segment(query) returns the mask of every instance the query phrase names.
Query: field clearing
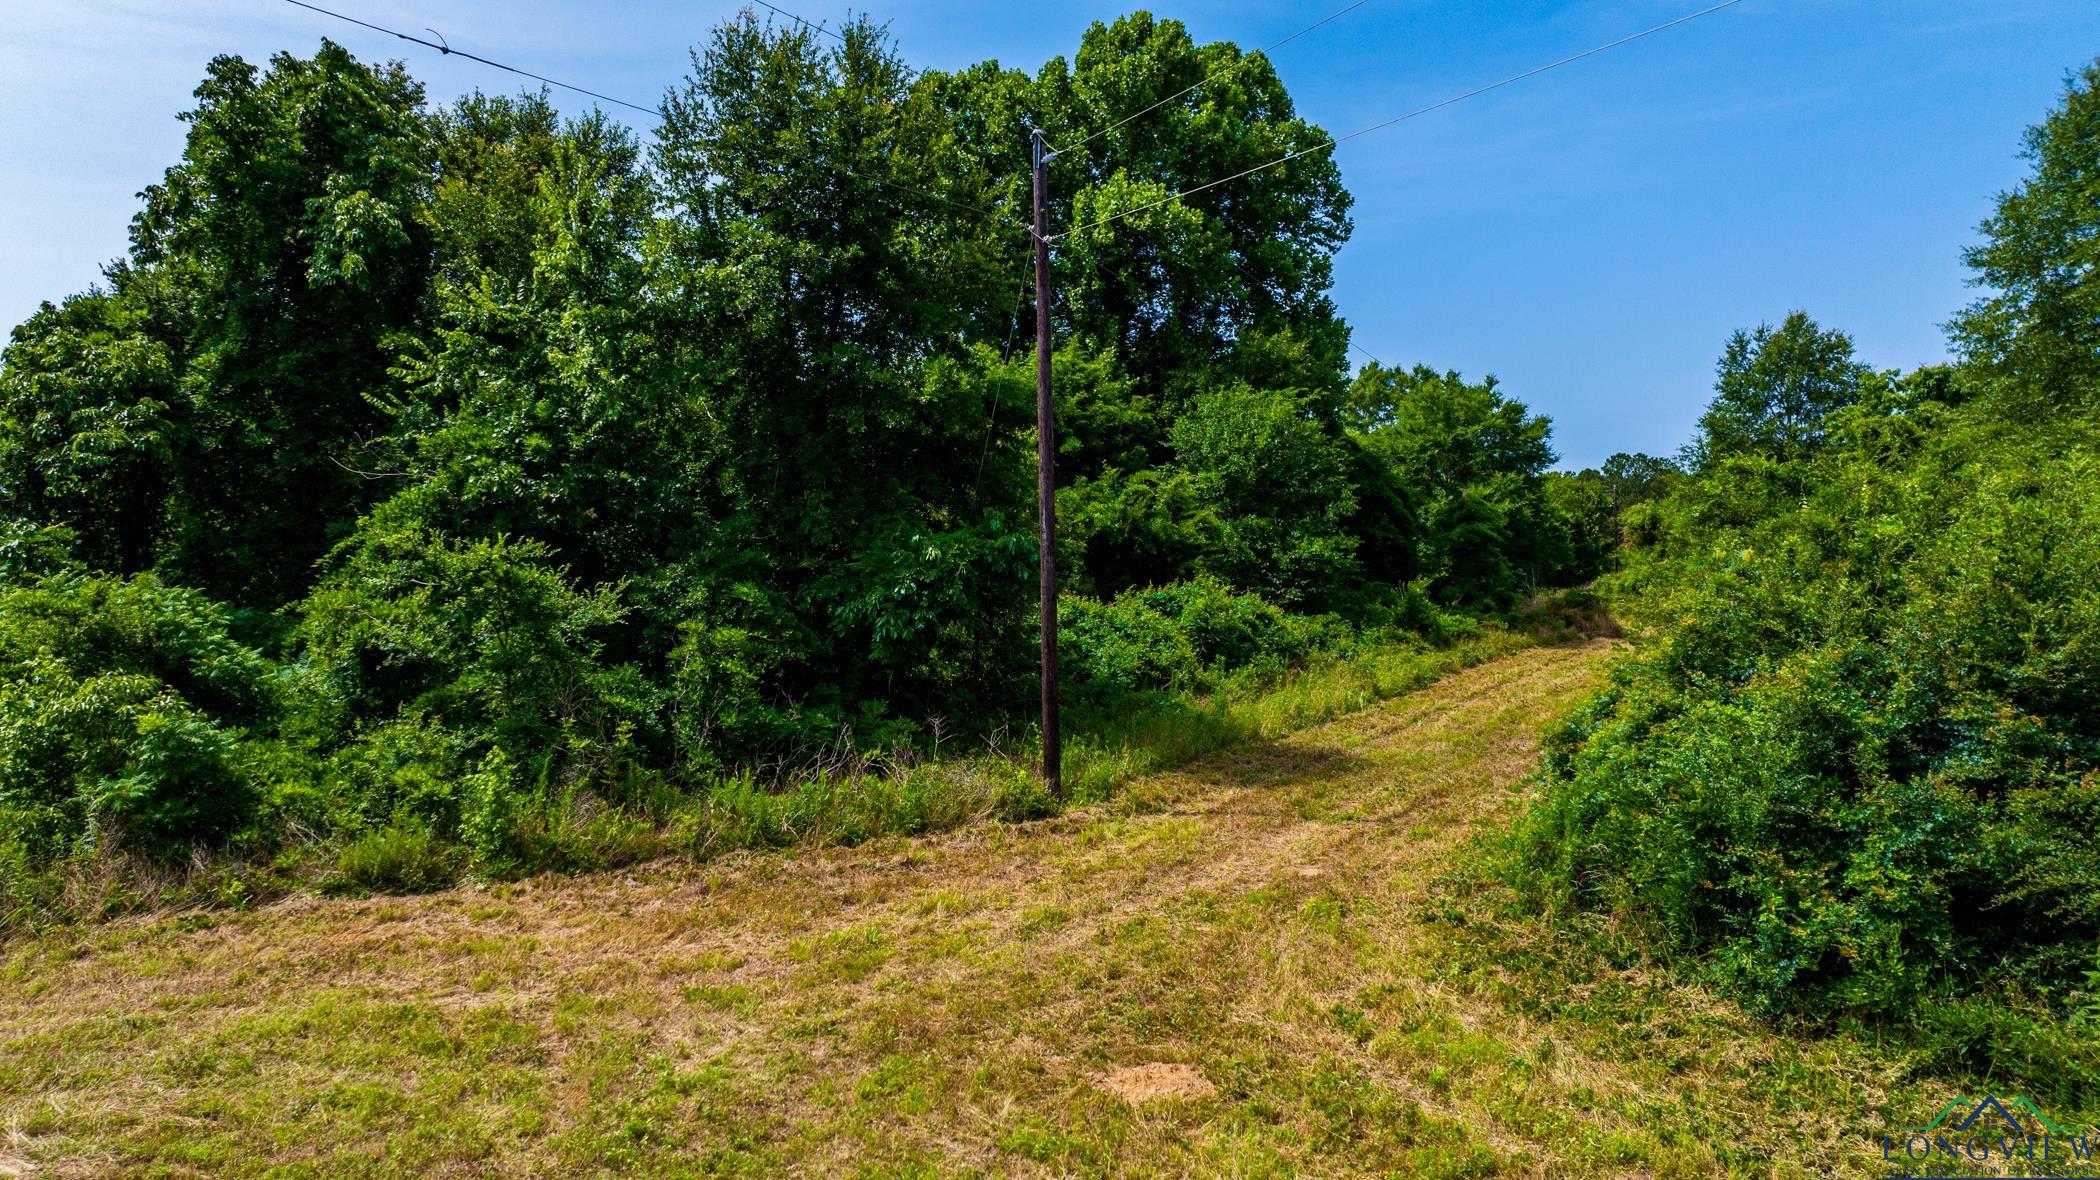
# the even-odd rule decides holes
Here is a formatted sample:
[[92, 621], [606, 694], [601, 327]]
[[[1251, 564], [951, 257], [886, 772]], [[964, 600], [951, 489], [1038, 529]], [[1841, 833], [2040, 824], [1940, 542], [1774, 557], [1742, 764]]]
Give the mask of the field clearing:
[[1873, 1135], [1936, 1107], [1943, 1088], [1900, 1078], [1903, 1064], [1850, 1037], [1794, 1041], [1750, 1021], [1731, 1005], [1651, 971], [1616, 967], [1520, 911], [1478, 871], [1474, 842], [1515, 816], [1544, 725], [1594, 686], [1614, 643], [1595, 639], [1527, 649], [1446, 677], [1425, 690], [1280, 739], [1238, 747], [1138, 783], [1116, 801], [1049, 820], [832, 849], [655, 862], [627, 872], [370, 900], [301, 899], [242, 913], [158, 917], [14, 942], [0, 973], [0, 1172], [63, 1175], [501, 1176], [606, 1174], [1667, 1176], [1888, 1174]]

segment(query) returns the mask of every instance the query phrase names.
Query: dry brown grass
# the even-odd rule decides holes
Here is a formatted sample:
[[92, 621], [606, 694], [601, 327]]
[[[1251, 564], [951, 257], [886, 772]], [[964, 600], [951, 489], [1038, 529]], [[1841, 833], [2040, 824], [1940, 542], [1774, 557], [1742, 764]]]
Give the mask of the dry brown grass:
[[[517, 883], [409, 899], [298, 900], [243, 914], [137, 921], [16, 944], [0, 971], [0, 1168], [33, 1162], [58, 1175], [1020, 1174], [1817, 1175], [1867, 1167], [1862, 1113], [1887, 1104], [1886, 1080], [1855, 1045], [1785, 1043], [1694, 990], [1593, 963], [1495, 904], [1492, 888], [1464, 880], [1475, 837], [1509, 822], [1543, 723], [1590, 688], [1610, 646], [1602, 640], [1522, 651], [1383, 706], [1142, 781], [1115, 803], [1024, 826], [985, 824], [934, 837]], [[1116, 1079], [1173, 1080], [1171, 1101], [1118, 1097]], [[1844, 1109], [1804, 1109], [1837, 1093], [1860, 1099]], [[1809, 1080], [1775, 1089], [1773, 1069]]]

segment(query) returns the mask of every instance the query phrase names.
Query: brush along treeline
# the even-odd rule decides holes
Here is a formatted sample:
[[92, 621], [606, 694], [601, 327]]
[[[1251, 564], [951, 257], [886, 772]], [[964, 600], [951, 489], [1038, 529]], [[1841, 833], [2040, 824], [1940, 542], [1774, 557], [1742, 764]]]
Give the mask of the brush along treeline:
[[[1142, 13], [1089, 30], [1072, 61], [911, 73], [874, 25], [848, 24], [838, 45], [743, 17], [718, 28], [664, 99], [649, 145], [601, 115], [563, 122], [542, 97], [475, 97], [434, 109], [402, 66], [364, 64], [330, 43], [310, 57], [213, 61], [197, 91], [183, 157], [143, 194], [128, 253], [95, 289], [47, 306], [14, 330], [0, 373], [0, 865], [15, 920], [67, 907], [51, 873], [115, 862], [181, 864], [347, 846], [346, 871], [376, 883], [429, 884], [472, 862], [491, 868], [570, 864], [563, 831], [632, 832], [620, 818], [720, 784], [762, 812], [755, 789], [851, 749], [921, 751], [1026, 728], [1033, 678], [1032, 361], [1011, 351], [1028, 316], [1025, 162], [1030, 124], [1067, 143], [1242, 59]], [[1612, 505], [1549, 479], [1548, 423], [1486, 384], [1428, 370], [1346, 369], [1347, 332], [1326, 293], [1351, 202], [1325, 152], [1162, 204], [1167, 193], [1323, 142], [1262, 59], [1058, 157], [1052, 222], [1071, 226], [1147, 206], [1059, 241], [1057, 327], [1067, 684], [1099, 724], [1398, 636], [1441, 637], [1541, 586], [1583, 580], [1606, 560]]]
[[1667, 496], [1625, 514], [1628, 568], [1615, 578], [1649, 641], [1552, 741], [1545, 795], [1523, 838], [1529, 858], [1562, 902], [1615, 913], [1636, 938], [1694, 953], [1729, 989], [1770, 1014], [1897, 1015], [1946, 1026], [1973, 1071], [2008, 1068], [2092, 1099], [2100, 1073], [2088, 1036], [2042, 1044], [2023, 1013], [2100, 1019], [2100, 200], [2100, 64], [2073, 75], [2060, 106], [2025, 138], [2031, 174], [2001, 199], [1966, 258], [1988, 293], [1948, 326], [1959, 363], [1898, 376], [1865, 370], [1844, 337], [1799, 316], [1731, 341], [1685, 477]]

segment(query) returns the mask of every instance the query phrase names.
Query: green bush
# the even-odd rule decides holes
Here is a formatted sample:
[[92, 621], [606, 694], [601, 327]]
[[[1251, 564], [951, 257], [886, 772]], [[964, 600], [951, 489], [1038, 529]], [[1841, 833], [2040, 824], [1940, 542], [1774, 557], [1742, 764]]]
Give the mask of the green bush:
[[2100, 615], [2100, 432], [2086, 422], [2013, 437], [1985, 420], [1943, 429], [1905, 463], [1856, 452], [1804, 474], [1812, 491], [1792, 512], [1706, 536], [1703, 552], [1643, 572], [1654, 641], [1550, 742], [1548, 791], [1528, 830], [1531, 852], [1572, 900], [1618, 910], [1699, 951], [1734, 989], [1768, 1011], [1901, 1013], [1926, 995], [1970, 990], [2005, 978], [2061, 995], [2081, 983], [2100, 953]]
[[41, 857], [123, 845], [157, 855], [177, 855], [194, 842], [222, 838], [254, 817], [259, 792], [249, 727], [269, 720], [277, 710], [277, 672], [267, 659], [229, 638], [226, 612], [196, 592], [166, 586], [148, 574], [125, 580], [61, 573], [0, 592], [0, 830]]
[[431, 743], [474, 756], [499, 748], [532, 777], [571, 780], [609, 773], [652, 727], [657, 702], [637, 670], [604, 657], [604, 639], [626, 614], [616, 586], [578, 589], [541, 544], [500, 539], [470, 543], [421, 526], [395, 526], [381, 515], [338, 551], [320, 587], [311, 597], [297, 637], [305, 650], [313, 704], [306, 722], [313, 737], [396, 742], [385, 734], [403, 722], [434, 726], [460, 736], [461, 744]]
[[0, 585], [12, 586], [29, 584], [39, 578], [79, 568], [71, 553], [76, 538], [72, 529], [60, 526], [41, 525], [19, 518], [0, 515]]
[[407, 823], [446, 832], [458, 831], [465, 820], [464, 783], [474, 764], [474, 736], [412, 716], [375, 722], [357, 729], [355, 737], [327, 751], [301, 774], [288, 773], [275, 789], [274, 804], [313, 830], [357, 832], [394, 823]]
[[2072, 76], [2062, 105], [2026, 137], [2034, 174], [2005, 196], [1969, 258], [1992, 293], [1952, 325], [1963, 363], [1898, 376], [1861, 370], [1845, 337], [1796, 314], [1781, 330], [1731, 340], [1690, 479], [1633, 524], [1639, 546], [1620, 585], [1637, 591], [1650, 642], [1550, 743], [1546, 790], [1520, 844], [1564, 901], [1612, 910], [1646, 938], [1697, 951], [1714, 974], [1765, 1012], [1910, 1016], [1964, 1070], [2090, 1081], [2091, 1062], [2028, 1018], [2038, 1008], [2075, 1018], [2090, 1008], [2100, 941], [2100, 405], [2092, 375], [2100, 370], [2094, 178], [2100, 175], [2100, 62]]
[[1107, 602], [1069, 596], [1060, 603], [1061, 672], [1074, 689], [1102, 700], [1123, 693], [1203, 689], [1231, 669], [1259, 678], [1273, 678], [1343, 633], [1339, 622], [1291, 615], [1254, 594], [1239, 593], [1217, 578], [1202, 577], [1149, 589], [1129, 591]]

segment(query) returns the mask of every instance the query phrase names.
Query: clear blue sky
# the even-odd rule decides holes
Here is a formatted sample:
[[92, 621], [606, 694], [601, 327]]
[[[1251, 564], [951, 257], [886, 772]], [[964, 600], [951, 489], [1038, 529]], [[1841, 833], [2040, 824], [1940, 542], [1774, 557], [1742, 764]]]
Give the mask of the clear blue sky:
[[[1972, 296], [1958, 257], [1995, 194], [2018, 179], [2017, 136], [2054, 102], [2066, 71], [2100, 53], [2100, 5], [2087, 0], [1752, 0], [1604, 56], [1343, 145], [1337, 157], [1357, 201], [1355, 238], [1340, 256], [1336, 296], [1362, 347], [1389, 364], [1419, 362], [1500, 376], [1509, 391], [1551, 416], [1565, 465], [1592, 465], [1616, 449], [1668, 452], [1683, 443], [1709, 392], [1712, 364], [1728, 331], [1802, 309], [1853, 334], [1869, 363], [1903, 368], [1944, 356], [1939, 323]], [[268, 0], [6, 0], [0, 21], [0, 323], [15, 324], [38, 304], [94, 283], [101, 263], [121, 253], [136, 192], [179, 155], [183, 128], [175, 119], [213, 53], [310, 52], [324, 33], [366, 57], [403, 56], [439, 100], [515, 79]], [[1338, 134], [1697, 9], [1703, 0], [1375, 1], [1277, 52], [1276, 64], [1308, 117]], [[458, 47], [646, 104], [686, 70], [686, 48], [739, 5], [732, 0], [598, 4], [569, 0], [325, 0], [328, 6], [399, 28], [437, 27]], [[908, 60], [945, 68], [987, 58], [1030, 68], [1073, 49], [1086, 23], [1128, 10], [1092, 0], [1043, 7], [944, 0], [883, 0], [868, 9], [890, 23]], [[1345, 2], [1155, 4], [1202, 38], [1263, 47]], [[834, 21], [847, 10], [842, 0], [798, 0], [783, 7]], [[556, 92], [572, 112], [588, 102]]]

